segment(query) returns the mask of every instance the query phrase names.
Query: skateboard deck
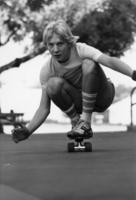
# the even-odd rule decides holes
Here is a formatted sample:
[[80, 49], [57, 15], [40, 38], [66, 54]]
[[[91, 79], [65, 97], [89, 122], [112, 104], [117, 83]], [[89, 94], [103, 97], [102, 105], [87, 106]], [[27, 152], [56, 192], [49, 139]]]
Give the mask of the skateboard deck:
[[92, 152], [92, 143], [88, 141], [86, 142], [84, 142], [84, 139], [87, 139], [81, 136], [76, 137], [78, 136], [74, 137], [75, 138], [68, 138], [75, 141], [73, 142], [68, 142], [67, 147], [67, 151], [70, 152]]

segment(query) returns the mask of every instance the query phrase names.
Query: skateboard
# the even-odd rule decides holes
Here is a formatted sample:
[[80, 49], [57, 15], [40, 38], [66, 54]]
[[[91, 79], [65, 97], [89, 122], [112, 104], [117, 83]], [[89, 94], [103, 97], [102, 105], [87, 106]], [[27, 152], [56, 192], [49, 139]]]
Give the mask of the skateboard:
[[73, 138], [69, 138], [72, 140], [74, 140], [74, 142], [68, 142], [67, 147], [67, 151], [70, 152], [92, 152], [92, 143], [90, 142], [84, 142], [84, 139], [89, 139], [81, 136], [76, 136]]

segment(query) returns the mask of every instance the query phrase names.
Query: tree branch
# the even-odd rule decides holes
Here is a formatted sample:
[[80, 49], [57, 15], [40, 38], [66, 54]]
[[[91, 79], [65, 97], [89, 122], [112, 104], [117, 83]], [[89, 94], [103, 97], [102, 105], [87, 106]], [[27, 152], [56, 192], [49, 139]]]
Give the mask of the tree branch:
[[11, 3], [9, 2], [1, 1], [0, 4], [0, 6], [4, 6], [8, 8], [12, 8]]
[[45, 47], [41, 47], [39, 50], [32, 53], [23, 57], [19, 58], [17, 58], [9, 63], [0, 67], [0, 74], [5, 71], [13, 68], [18, 67], [23, 63], [39, 55], [43, 53], [46, 49]]
[[16, 30], [12, 31], [11, 33], [4, 42], [1, 42], [0, 40], [0, 46], [3, 46], [7, 44], [15, 33], [18, 31]]

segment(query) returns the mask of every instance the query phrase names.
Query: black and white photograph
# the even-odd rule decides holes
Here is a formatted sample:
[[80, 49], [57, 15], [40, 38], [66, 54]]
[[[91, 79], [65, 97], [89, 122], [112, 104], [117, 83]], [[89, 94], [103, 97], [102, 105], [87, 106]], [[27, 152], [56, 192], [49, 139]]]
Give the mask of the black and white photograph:
[[136, 0], [0, 0], [0, 116], [0, 200], [136, 200]]

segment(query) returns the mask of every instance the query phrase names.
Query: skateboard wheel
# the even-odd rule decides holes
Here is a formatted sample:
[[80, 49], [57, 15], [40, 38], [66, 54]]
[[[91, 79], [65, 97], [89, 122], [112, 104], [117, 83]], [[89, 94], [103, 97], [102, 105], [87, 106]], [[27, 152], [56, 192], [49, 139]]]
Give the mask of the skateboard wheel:
[[75, 148], [74, 150], [75, 145], [72, 141], [70, 144], [69, 142], [67, 148], [68, 146], [68, 152], [74, 152]]
[[85, 149], [85, 151], [88, 152], [92, 152], [92, 144], [90, 142], [86, 142], [84, 143]]

